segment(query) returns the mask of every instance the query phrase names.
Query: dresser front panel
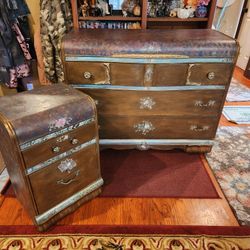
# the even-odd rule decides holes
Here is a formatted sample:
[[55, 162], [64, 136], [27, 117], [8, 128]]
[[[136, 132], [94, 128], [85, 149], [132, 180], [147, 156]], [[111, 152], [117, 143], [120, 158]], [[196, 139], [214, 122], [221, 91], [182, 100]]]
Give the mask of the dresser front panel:
[[[29, 177], [38, 209], [39, 214], [43, 213], [79, 191], [83, 188], [94, 182], [100, 178], [100, 172], [98, 162], [98, 155], [96, 143], [89, 146], [71, 155], [56, 162], [29, 175]], [[72, 168], [72, 169], [67, 171], [59, 168], [65, 166], [67, 167], [70, 163]]]
[[82, 89], [83, 92], [91, 96], [96, 102], [98, 113], [100, 115], [132, 115], [143, 116], [148, 115], [152, 116], [156, 115], [175, 116], [218, 116], [221, 106], [224, 93], [224, 90], [201, 90], [159, 91], [127, 90], [97, 89]]
[[172, 117], [158, 116], [114, 116], [104, 115], [106, 116], [99, 115], [100, 126], [99, 131], [101, 139], [210, 139], [214, 138], [217, 125], [217, 119], [215, 118], [202, 117], [202, 119], [199, 117], [196, 118], [192, 117], [183, 118], [179, 116]]

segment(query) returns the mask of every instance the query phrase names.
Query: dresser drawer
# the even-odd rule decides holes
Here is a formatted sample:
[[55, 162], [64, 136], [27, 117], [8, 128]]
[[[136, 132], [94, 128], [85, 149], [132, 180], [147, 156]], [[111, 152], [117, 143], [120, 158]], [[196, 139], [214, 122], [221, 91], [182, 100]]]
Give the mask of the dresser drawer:
[[224, 85], [228, 84], [228, 83], [231, 78], [231, 73], [233, 68], [233, 64], [213, 64], [206, 63], [202, 64], [190, 64], [189, 69], [189, 74], [187, 80], [187, 85]]
[[[29, 175], [29, 177], [33, 192], [36, 202], [39, 213], [43, 213], [82, 189], [95, 181], [100, 178], [100, 174], [98, 158], [98, 153], [96, 144], [93, 144], [77, 152], [72, 155]], [[62, 167], [66, 165], [68, 166], [70, 165], [72, 169], [65, 170], [67, 169]]]
[[192, 90], [170, 91], [140, 91], [97, 89], [83, 89], [84, 93], [89, 95], [96, 101], [98, 113], [101, 115], [107, 114], [108, 115], [135, 115], [139, 116], [150, 115], [179, 115], [184, 116], [188, 115], [203, 116], [215, 116], [219, 113], [224, 94], [224, 90]]
[[66, 76], [68, 83], [73, 84], [102, 84], [109, 83], [109, 64], [102, 63], [88, 62], [66, 62], [65, 64]]
[[22, 152], [26, 164], [26, 168], [34, 166], [37, 164], [56, 156], [57, 155], [85, 142], [90, 140], [96, 137], [96, 126], [95, 121], [91, 123], [86, 125], [75, 129], [70, 132], [44, 142], [41, 144], [34, 145], [26, 150]]
[[100, 124], [100, 128], [99, 133], [101, 139], [210, 139], [214, 137], [217, 125], [218, 119], [216, 118], [211, 118], [203, 117], [202, 119], [198, 118], [188, 117], [184, 119], [178, 116], [176, 117], [148, 116], [140, 117], [131, 116], [127, 117], [125, 116], [121, 117], [113, 116], [100, 116], [99, 120]]

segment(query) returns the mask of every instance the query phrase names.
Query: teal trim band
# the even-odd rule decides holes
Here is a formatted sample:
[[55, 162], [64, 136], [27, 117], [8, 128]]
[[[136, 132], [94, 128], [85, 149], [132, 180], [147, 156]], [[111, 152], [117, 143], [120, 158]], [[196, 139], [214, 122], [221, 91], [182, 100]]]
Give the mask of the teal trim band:
[[233, 63], [233, 58], [118, 58], [108, 57], [88, 56], [68, 56], [64, 58], [66, 62], [92, 62], [123, 63], [130, 63], [151, 64], [157, 64], [168, 63], [172, 64], [187, 63]]
[[186, 86], [188, 85], [182, 86], [171, 86], [155, 87], [151, 87], [131, 86], [119, 86], [117, 85], [91, 84], [86, 85], [82, 84], [74, 84], [70, 86], [72, 86], [77, 89], [98, 89], [117, 90], [137, 91], [177, 91], [182, 90], [180, 91], [200, 90], [224, 90], [226, 86], [222, 85], [213, 85], [195, 86]]
[[212, 145], [214, 144], [213, 140], [202, 140], [182, 139], [100, 139], [99, 142], [100, 145], [141, 145], [145, 144], [150, 145], [180, 145], [197, 146], [208, 145]]

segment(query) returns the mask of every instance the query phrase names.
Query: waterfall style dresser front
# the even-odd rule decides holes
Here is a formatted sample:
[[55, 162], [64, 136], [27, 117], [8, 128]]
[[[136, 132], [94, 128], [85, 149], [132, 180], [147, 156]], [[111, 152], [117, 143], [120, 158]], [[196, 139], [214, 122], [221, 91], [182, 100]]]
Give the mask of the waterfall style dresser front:
[[100, 145], [104, 147], [121, 148], [137, 148], [143, 150], [151, 148], [164, 149], [181, 148], [189, 152], [207, 152], [211, 150], [235, 63], [238, 52], [238, 46], [235, 40], [216, 31], [210, 30], [84, 30], [72, 32], [66, 35], [63, 42], [63, 57], [67, 83], [89, 95], [95, 100], [97, 106], [99, 125]]

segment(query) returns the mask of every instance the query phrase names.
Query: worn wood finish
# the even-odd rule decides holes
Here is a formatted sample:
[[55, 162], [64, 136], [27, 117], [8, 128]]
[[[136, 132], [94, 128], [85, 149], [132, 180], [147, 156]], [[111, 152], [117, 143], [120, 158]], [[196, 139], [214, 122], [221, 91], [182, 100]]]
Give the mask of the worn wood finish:
[[189, 65], [187, 64], [160, 64], [154, 66], [154, 81], [153, 85], [158, 86], [165, 86], [186, 85], [186, 83], [188, 72]]
[[104, 83], [108, 81], [106, 72], [107, 68], [104, 63], [98, 63], [78, 62], [68, 62], [67, 61], [65, 70], [66, 68], [67, 81], [70, 83], [92, 84]]
[[[1, 138], [0, 145], [0, 150], [3, 156], [16, 196], [27, 211], [33, 222], [37, 225], [39, 230], [45, 229], [76, 207], [75, 201], [80, 203], [99, 193], [94, 191], [99, 190], [103, 182], [100, 175], [99, 154], [99, 150], [97, 128], [96, 109], [93, 100], [87, 96], [66, 85], [60, 84], [52, 86], [48, 86], [19, 94], [14, 97], [3, 97], [0, 101], [0, 134]], [[69, 131], [71, 131], [67, 141], [69, 145], [64, 144], [63, 150], [60, 155], [54, 157], [50, 154], [46, 154], [46, 146], [51, 151], [51, 141], [45, 141], [52, 137], [53, 142], [65, 135]], [[29, 167], [25, 162], [21, 149], [25, 147], [31, 148], [35, 145], [37, 145], [35, 150], [30, 149], [25, 152], [25, 160], [32, 165], [39, 162], [39, 165]], [[71, 143], [72, 136], [79, 138], [79, 142], [75, 143]], [[40, 153], [44, 153], [33, 160], [31, 159]], [[92, 121], [92, 126], [85, 125]], [[80, 142], [84, 142], [84, 144], [76, 144]], [[83, 124], [78, 129], [79, 124]], [[29, 153], [34, 154], [29, 157]], [[60, 165], [60, 170], [56, 168]], [[13, 106], [7, 105], [11, 103]], [[40, 138], [44, 138], [39, 142]], [[86, 199], [84, 195], [88, 196]]]
[[184, 119], [179, 117], [171, 118], [173, 119], [162, 116], [144, 116], [140, 117], [136, 116], [107, 116], [100, 116], [100, 128], [99, 132], [102, 139], [209, 139], [215, 137], [215, 131], [217, 127], [217, 118], [211, 118], [203, 117], [203, 119], [190, 117]]
[[138, 86], [143, 86], [144, 74], [144, 65], [140, 64], [135, 64], [118, 63], [114, 64], [110, 64], [110, 79], [112, 84], [115, 85], [119, 85]]
[[[39, 163], [44, 162], [44, 161], [62, 153], [63, 152], [67, 151], [71, 148], [81, 144], [95, 138], [96, 136], [96, 126], [95, 122], [92, 122], [92, 123], [74, 130], [70, 132], [56, 138], [51, 139], [41, 144], [34, 145], [31, 147], [23, 151], [22, 154], [26, 164], [26, 168], [28, 168], [34, 166]], [[56, 146], [60, 148], [58, 152], [54, 152], [53, 150]], [[72, 144], [74, 139], [75, 140], [79, 141], [75, 144]], [[64, 138], [66, 139], [61, 139]]]
[[95, 101], [97, 105], [99, 115], [128, 115], [128, 116], [132, 115], [143, 116], [147, 115], [152, 116], [158, 115], [173, 116], [217, 116], [220, 109], [222, 98], [224, 94], [224, 90], [201, 90], [167, 91], [139, 91], [96, 89], [83, 89], [82, 91], [92, 97]]
[[[82, 189], [92, 183], [96, 180], [100, 178], [100, 172], [97, 154], [98, 154], [97, 150], [96, 145], [92, 145], [84, 149], [83, 149], [69, 157], [69, 159], [73, 159], [76, 163], [76, 167], [70, 172], [66, 171], [65, 172], [61, 172], [58, 167], [60, 165], [60, 161], [50, 165], [42, 170], [29, 175], [29, 177], [35, 200], [37, 205], [38, 211], [41, 215], [43, 213]], [[53, 190], [53, 192], [48, 192], [48, 190]]]
[[[190, 74], [189, 80], [191, 84], [211, 85], [226, 85], [229, 81], [231, 78], [231, 73], [233, 69], [233, 64], [209, 64], [205, 63], [207, 64], [197, 64], [191, 65]], [[210, 73], [214, 73], [214, 77], [210, 76], [213, 78], [209, 80], [209, 75]]]

